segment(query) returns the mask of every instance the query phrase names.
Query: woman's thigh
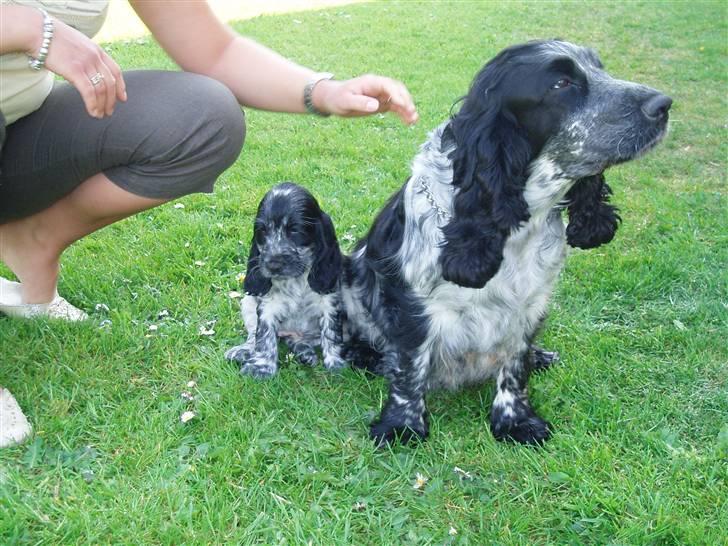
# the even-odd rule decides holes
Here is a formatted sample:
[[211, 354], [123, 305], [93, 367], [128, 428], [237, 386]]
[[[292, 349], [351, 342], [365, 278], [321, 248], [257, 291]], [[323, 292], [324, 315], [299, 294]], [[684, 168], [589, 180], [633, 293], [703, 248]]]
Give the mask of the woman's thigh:
[[89, 116], [78, 92], [67, 83], [58, 83], [40, 109], [8, 126], [0, 164], [0, 222], [31, 215], [44, 209], [68, 194], [88, 178], [101, 172], [122, 189], [143, 197], [169, 199], [195, 192], [210, 192], [218, 176], [235, 161], [241, 150], [245, 133], [244, 116], [232, 93], [222, 84], [204, 76], [181, 72], [147, 71], [124, 72], [128, 98], [124, 104], [118, 101], [113, 115], [100, 120]]

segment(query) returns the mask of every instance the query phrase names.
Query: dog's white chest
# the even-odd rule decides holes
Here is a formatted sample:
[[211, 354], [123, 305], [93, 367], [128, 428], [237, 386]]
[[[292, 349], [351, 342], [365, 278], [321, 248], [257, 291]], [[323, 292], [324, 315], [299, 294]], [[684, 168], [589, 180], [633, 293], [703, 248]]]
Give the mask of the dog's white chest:
[[565, 259], [565, 244], [563, 223], [558, 212], [554, 212], [539, 225], [530, 223], [511, 236], [504, 250], [504, 259], [498, 273], [481, 289], [464, 288], [451, 283], [442, 281], [431, 287], [428, 297], [423, 297], [430, 322], [428, 341], [433, 355], [429, 382], [431, 387], [455, 389], [467, 384], [479, 383], [494, 376], [505, 362], [527, 349], [527, 341], [537, 328], [546, 311], [549, 297]]
[[[294, 278], [274, 281], [271, 291], [261, 298], [265, 303], [262, 308], [267, 320], [280, 324], [279, 335], [297, 339], [310, 340], [317, 340], [320, 336], [320, 321], [325, 297], [312, 291], [308, 285], [307, 274]], [[246, 329], [249, 322], [254, 322], [246, 319]], [[257, 307], [253, 306], [254, 313]]]

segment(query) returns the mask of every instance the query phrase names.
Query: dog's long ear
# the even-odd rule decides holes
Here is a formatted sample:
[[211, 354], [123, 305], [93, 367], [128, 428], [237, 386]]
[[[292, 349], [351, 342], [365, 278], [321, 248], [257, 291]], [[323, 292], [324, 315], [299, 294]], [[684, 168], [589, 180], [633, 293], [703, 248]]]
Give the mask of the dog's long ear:
[[[503, 108], [498, 82], [503, 77], [490, 63], [477, 77], [459, 112], [454, 116], [443, 133], [443, 148], [455, 146], [449, 156], [453, 166], [453, 184], [458, 190], [454, 199], [454, 217], [443, 230], [445, 241], [440, 259], [444, 278], [459, 285], [474, 288], [482, 288], [499, 269], [505, 242], [509, 234], [530, 216], [523, 194], [527, 175], [527, 168], [532, 158], [532, 149], [525, 132], [519, 125], [514, 115]], [[458, 239], [466, 234], [468, 241]]]
[[254, 233], [251, 245], [248, 261], [246, 274], [244, 282], [244, 289], [246, 293], [256, 296], [261, 296], [267, 294], [270, 290], [272, 286], [271, 280], [263, 275], [259, 267], [260, 253], [256, 238]]
[[472, 288], [482, 288], [497, 272], [503, 259], [503, 249], [506, 237], [502, 230], [498, 229], [486, 214], [480, 214], [452, 221], [442, 229], [446, 240], [440, 257], [440, 264], [442, 268], [444, 278], [461, 286]]
[[325, 212], [321, 211], [320, 217], [316, 222], [315, 231], [314, 252], [313, 263], [308, 276], [308, 282], [311, 289], [320, 294], [327, 294], [336, 290], [342, 267], [342, 258], [333, 223], [330, 218]]
[[582, 178], [575, 184], [567, 194], [569, 222], [566, 231], [568, 245], [584, 249], [594, 248], [610, 242], [613, 238], [622, 219], [618, 214], [618, 209], [609, 203], [612, 191], [605, 181], [603, 174]]

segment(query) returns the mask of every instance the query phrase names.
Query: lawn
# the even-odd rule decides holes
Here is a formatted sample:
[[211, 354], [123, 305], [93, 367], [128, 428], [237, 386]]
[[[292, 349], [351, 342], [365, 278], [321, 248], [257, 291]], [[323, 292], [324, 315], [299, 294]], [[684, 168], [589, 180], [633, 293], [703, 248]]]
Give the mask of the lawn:
[[[409, 129], [390, 116], [345, 121], [247, 111], [248, 137], [241, 159], [220, 179], [213, 196], [191, 196], [113, 226], [80, 242], [66, 253], [59, 291], [93, 315], [84, 325], [0, 319], [0, 384], [11, 388], [35, 427], [36, 435], [23, 446], [0, 451], [0, 543], [5, 544], [445, 544], [728, 544], [728, 315], [726, 167], [728, 15], [724, 2], [544, 2], [374, 3], [254, 19], [234, 24], [236, 29], [311, 67], [346, 77], [372, 71], [405, 80], [418, 104], [422, 121]], [[427, 132], [445, 118], [478, 69], [504, 46], [535, 38], [556, 36], [595, 47], [612, 74], [656, 87], [674, 97], [670, 136], [653, 154], [607, 173], [624, 221], [613, 244], [591, 251], [572, 251], [539, 343], [562, 354], [560, 365], [531, 379], [531, 398], [539, 413], [554, 425], [555, 435], [543, 449], [494, 442], [487, 424], [493, 386], [430, 397], [431, 437], [420, 446], [376, 450], [368, 439], [368, 426], [386, 395], [386, 384], [351, 369], [336, 376], [287, 361], [273, 380], [261, 383], [244, 377], [222, 357], [225, 349], [240, 342], [242, 326], [231, 291], [240, 291], [255, 207], [268, 188], [280, 180], [294, 180], [310, 188], [333, 218], [343, 247], [350, 249], [388, 197], [408, 177], [408, 165]], [[109, 44], [107, 48], [123, 68], [174, 68], [151, 39]], [[196, 417], [183, 425], [180, 414], [194, 410]]]

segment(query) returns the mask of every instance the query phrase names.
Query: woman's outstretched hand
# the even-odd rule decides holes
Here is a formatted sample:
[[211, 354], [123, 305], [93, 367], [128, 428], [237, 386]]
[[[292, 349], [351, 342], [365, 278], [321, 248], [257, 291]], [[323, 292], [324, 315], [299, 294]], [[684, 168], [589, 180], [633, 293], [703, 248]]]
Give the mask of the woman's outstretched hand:
[[312, 100], [315, 107], [320, 111], [344, 117], [362, 116], [391, 111], [398, 115], [402, 122], [409, 125], [416, 123], [419, 118], [413, 101], [407, 89], [403, 83], [386, 77], [375, 75], [364, 75], [346, 81], [322, 80], [313, 89]]

